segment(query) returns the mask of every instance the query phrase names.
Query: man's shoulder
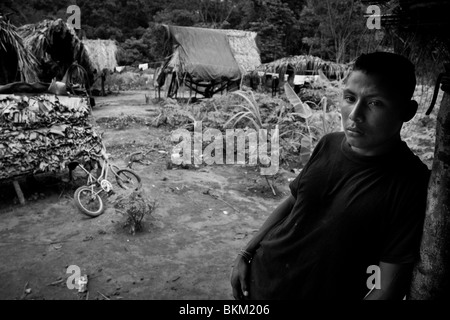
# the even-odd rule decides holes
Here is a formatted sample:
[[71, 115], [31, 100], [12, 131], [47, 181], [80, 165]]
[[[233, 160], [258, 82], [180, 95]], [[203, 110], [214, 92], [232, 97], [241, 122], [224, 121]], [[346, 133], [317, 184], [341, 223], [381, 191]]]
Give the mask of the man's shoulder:
[[312, 158], [318, 157], [325, 154], [328, 156], [331, 153], [335, 153], [339, 151], [343, 140], [345, 138], [345, 134], [342, 132], [332, 132], [334, 133], [329, 133], [321, 137], [321, 138], [317, 143], [314, 149], [313, 153]]
[[403, 183], [408, 185], [407, 189], [411, 188], [414, 189], [420, 187], [426, 188], [431, 174], [431, 171], [413, 151], [409, 148], [405, 142], [401, 142], [403, 143], [401, 150], [400, 155], [397, 159], [396, 164], [393, 168], [397, 176], [402, 177]]
[[327, 145], [340, 146], [345, 136], [344, 132], [334, 132], [326, 134], [319, 140], [318, 145]]
[[341, 131], [337, 132], [332, 132], [324, 135], [322, 139], [324, 139], [330, 142], [342, 142], [345, 136], [345, 133]]
[[401, 156], [399, 159], [400, 164], [402, 168], [409, 171], [413, 171], [419, 174], [424, 175], [429, 175], [431, 171], [429, 169], [426, 164], [422, 162], [422, 161], [409, 147], [406, 143], [407, 142], [402, 141]]

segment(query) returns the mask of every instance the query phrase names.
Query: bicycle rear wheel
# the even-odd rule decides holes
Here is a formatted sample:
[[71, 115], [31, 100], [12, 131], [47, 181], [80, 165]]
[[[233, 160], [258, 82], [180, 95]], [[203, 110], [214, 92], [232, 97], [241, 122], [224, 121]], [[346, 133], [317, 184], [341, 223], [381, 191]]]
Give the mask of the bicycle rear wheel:
[[133, 171], [129, 169], [121, 169], [116, 172], [116, 180], [119, 186], [123, 189], [128, 189], [139, 190], [142, 186], [141, 179], [139, 175], [138, 175]]
[[74, 194], [74, 200], [75, 204], [80, 211], [87, 215], [91, 217], [96, 217], [102, 214], [105, 208], [102, 200], [100, 196], [94, 192], [91, 186], [82, 186], [77, 189]]

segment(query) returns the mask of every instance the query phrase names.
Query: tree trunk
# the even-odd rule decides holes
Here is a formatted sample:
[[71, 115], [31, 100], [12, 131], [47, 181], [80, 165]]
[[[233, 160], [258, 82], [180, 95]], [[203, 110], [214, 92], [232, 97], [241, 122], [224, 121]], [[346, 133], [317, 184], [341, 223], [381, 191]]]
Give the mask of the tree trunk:
[[420, 252], [420, 262], [415, 266], [409, 295], [409, 299], [414, 300], [442, 300], [447, 299], [450, 295], [450, 176], [450, 93], [444, 92], [437, 119], [434, 159], [430, 181], [428, 189], [428, 195], [425, 222]]

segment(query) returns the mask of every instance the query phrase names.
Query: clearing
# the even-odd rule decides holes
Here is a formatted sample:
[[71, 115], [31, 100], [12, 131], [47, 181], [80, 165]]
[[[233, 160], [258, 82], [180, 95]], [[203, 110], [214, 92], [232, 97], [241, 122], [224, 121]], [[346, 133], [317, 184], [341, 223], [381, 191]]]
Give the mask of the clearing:
[[[113, 162], [124, 168], [128, 156], [134, 151], [156, 149], [149, 154], [150, 165], [134, 163], [132, 168], [142, 177], [144, 192], [158, 203], [155, 211], [144, 219], [144, 230], [133, 236], [123, 227], [126, 217], [116, 211], [111, 202], [107, 202], [107, 211], [97, 218], [90, 218], [77, 211], [72, 198], [75, 186], [62, 182], [61, 176], [44, 175], [21, 183], [27, 202], [24, 206], [18, 205], [12, 184], [0, 184], [0, 299], [225, 299], [233, 299], [229, 279], [233, 262], [237, 254], [276, 206], [289, 194], [288, 184], [295, 177], [294, 173], [281, 169], [274, 183], [278, 194], [274, 195], [256, 167], [234, 165], [202, 166], [185, 169], [168, 165], [171, 151], [170, 130], [165, 127], [154, 127], [148, 124], [159, 114], [160, 105], [145, 103], [145, 91], [132, 91], [97, 99], [93, 114], [97, 122], [97, 130], [104, 133], [103, 139]], [[69, 290], [65, 282], [69, 276], [66, 272], [69, 265], [77, 265], [89, 278], [88, 295]], [[130, 114], [129, 122], [121, 121]]]

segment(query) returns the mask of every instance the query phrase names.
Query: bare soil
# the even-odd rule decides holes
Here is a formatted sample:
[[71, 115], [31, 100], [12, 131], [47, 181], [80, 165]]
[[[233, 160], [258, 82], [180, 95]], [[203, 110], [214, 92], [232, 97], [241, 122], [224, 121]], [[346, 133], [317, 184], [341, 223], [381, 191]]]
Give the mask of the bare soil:
[[[0, 299], [232, 299], [229, 277], [232, 265], [238, 251], [250, 238], [276, 206], [289, 194], [288, 183], [296, 176], [292, 172], [281, 170], [275, 181], [277, 197], [273, 193], [256, 167], [232, 165], [190, 167], [185, 169], [168, 165], [171, 151], [170, 130], [165, 127], [155, 128], [148, 124], [159, 112], [158, 104], [145, 104], [145, 91], [133, 91], [96, 99], [93, 116], [97, 123], [97, 130], [104, 133], [103, 138], [113, 163], [124, 167], [130, 154], [135, 151], [155, 149], [148, 154], [149, 165], [133, 164], [133, 169], [142, 177], [144, 191], [152, 199], [157, 201], [156, 210], [144, 219], [144, 230], [133, 236], [123, 227], [126, 217], [114, 209], [111, 201], [107, 201], [107, 209], [103, 215], [92, 219], [79, 212], [73, 203], [73, 195], [76, 185], [62, 181], [67, 174], [36, 176], [34, 180], [29, 178], [20, 181], [28, 203], [19, 205], [11, 182], [0, 184]], [[66, 280], [71, 275], [66, 272], [69, 265], [77, 265], [88, 278], [88, 295], [67, 288]], [[142, 120], [119, 128], [107, 125], [129, 114]], [[213, 198], [207, 190], [219, 196]], [[122, 191], [114, 184], [117, 194]]]

